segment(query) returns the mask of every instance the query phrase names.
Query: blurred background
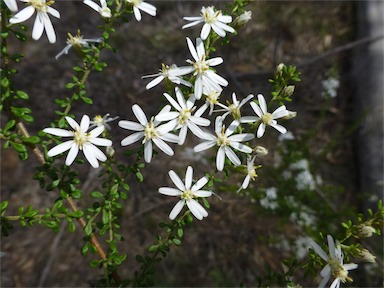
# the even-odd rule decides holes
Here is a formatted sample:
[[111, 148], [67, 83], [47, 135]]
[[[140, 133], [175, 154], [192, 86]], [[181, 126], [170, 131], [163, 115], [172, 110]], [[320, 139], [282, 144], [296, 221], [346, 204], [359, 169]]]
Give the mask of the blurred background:
[[[283, 259], [293, 257], [301, 261], [306, 257], [305, 239], [308, 235], [340, 233], [342, 221], [353, 219], [355, 213], [374, 207], [383, 194], [383, 26], [384, 9], [382, 1], [253, 1], [246, 9], [252, 11], [252, 20], [235, 35], [229, 35], [230, 45], [219, 46], [213, 55], [222, 57], [224, 61], [216, 71], [230, 82], [222, 94], [222, 99], [229, 99], [234, 91], [240, 100], [248, 95], [261, 93], [269, 100], [271, 86], [268, 82], [279, 63], [296, 66], [303, 75], [287, 108], [298, 113], [297, 117], [284, 123], [291, 137], [281, 138], [276, 131], [268, 131], [259, 143], [269, 149], [269, 154], [257, 163], [262, 165], [258, 179], [245, 191], [234, 193], [244, 176], [225, 180], [215, 191], [223, 198], [211, 197], [209, 216], [201, 222], [194, 221], [191, 228], [185, 230], [182, 246], [174, 248], [166, 259], [159, 264], [156, 273], [156, 286], [251, 286], [264, 285], [258, 280], [272, 271], [284, 272]], [[157, 7], [158, 15], [154, 18], [144, 13], [142, 22], [131, 21], [118, 28], [111, 41], [118, 53], [106, 52], [101, 56], [108, 66], [102, 73], [93, 73], [88, 80], [88, 95], [95, 101], [92, 107], [81, 102], [72, 109], [78, 120], [84, 113], [91, 116], [109, 114], [125, 120], [135, 120], [131, 108], [137, 102], [148, 116], [157, 114], [164, 102], [162, 83], [149, 91], [144, 88], [149, 81], [141, 76], [156, 73], [163, 63], [183, 66], [190, 56], [184, 37], [196, 38], [202, 26], [182, 30], [184, 16], [198, 16], [202, 6], [214, 5], [224, 10], [228, 1], [150, 1]], [[89, 287], [89, 281], [97, 279], [101, 271], [89, 268], [88, 264], [96, 255], [81, 257], [82, 235], [79, 230], [72, 234], [65, 233], [68, 226], [64, 223], [57, 234], [41, 227], [21, 228], [16, 225], [9, 237], [1, 238], [1, 287]], [[66, 44], [67, 33], [76, 34], [79, 28], [84, 38], [100, 38], [98, 14], [78, 1], [58, 1], [53, 5], [61, 14], [61, 19], [53, 21], [58, 40], [54, 45], [49, 44], [44, 34], [40, 40], [25, 45], [14, 40], [9, 49], [24, 54], [15, 82], [19, 89], [28, 92], [35, 122], [26, 126], [33, 135], [54, 121], [55, 99], [70, 96], [64, 85], [71, 79], [73, 66], [79, 61], [74, 50], [55, 61], [55, 56]], [[121, 215], [122, 234], [126, 236], [119, 248], [129, 256], [118, 272], [124, 277], [130, 277], [137, 266], [135, 254], [144, 254], [161, 230], [157, 225], [159, 219], [166, 220], [176, 200], [157, 193], [159, 187], [172, 185], [165, 171], [174, 170], [183, 174], [188, 165], [196, 166], [195, 177], [201, 177], [207, 171], [212, 171], [211, 153], [194, 154], [192, 148], [200, 142], [190, 134], [187, 143], [181, 147], [175, 147], [176, 157], [172, 158], [159, 154], [142, 171], [145, 181], [141, 184], [132, 176], [128, 198]], [[15, 152], [9, 150], [1, 150], [1, 200], [9, 200], [12, 205], [7, 212], [11, 215], [19, 206], [49, 207], [57, 197], [56, 193], [43, 191], [32, 178], [36, 170], [36, 160], [32, 154], [27, 161], [21, 162]], [[366, 243], [377, 253], [377, 264], [361, 264], [363, 268], [351, 274], [357, 287], [382, 287], [383, 249], [381, 240]], [[80, 170], [85, 194], [97, 189], [97, 171], [87, 165], [76, 165], [72, 168]], [[118, 144], [129, 132], [119, 128], [116, 122], [111, 123], [116, 158], [128, 162], [133, 160], [123, 155], [125, 149]], [[319, 282], [298, 270], [296, 281], [304, 286], [312, 286]], [[84, 199], [80, 207], [90, 199]]]

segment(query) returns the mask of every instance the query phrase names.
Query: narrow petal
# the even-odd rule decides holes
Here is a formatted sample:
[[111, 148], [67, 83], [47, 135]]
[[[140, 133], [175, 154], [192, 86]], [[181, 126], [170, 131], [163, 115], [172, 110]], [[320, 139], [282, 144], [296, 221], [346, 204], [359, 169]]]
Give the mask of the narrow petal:
[[324, 250], [315, 242], [311, 239], [310, 241], [309, 239], [309, 244], [314, 250], [323, 260], [328, 261], [328, 257]]
[[264, 115], [265, 114], [267, 113], [267, 107], [265, 99], [263, 95], [262, 94], [258, 94], [257, 98], [258, 96], [259, 105]]
[[[172, 112], [162, 113], [155, 116], [155, 120], [159, 122], [167, 121], [172, 120], [176, 118], [181, 114], [179, 112], [173, 111]], [[177, 123], [177, 119], [175, 119], [176, 123], [175, 124]], [[174, 125], [172, 126], [176, 127], [176, 125]]]
[[350, 271], [348, 270], [353, 270], [357, 268], [358, 266], [357, 264], [351, 263], [350, 264], [346, 264], [342, 265], [344, 269]]
[[168, 173], [172, 181], [180, 191], [185, 191], [186, 189], [186, 188], [183, 182], [176, 173], [172, 170], [171, 169]]
[[199, 152], [209, 149], [214, 146], [216, 145], [216, 141], [207, 141], [203, 142], [195, 146], [194, 149], [195, 152]]
[[55, 9], [49, 6], [48, 7], [48, 13], [57, 18], [60, 18], [60, 13]]
[[234, 120], [229, 126], [226, 130], [225, 132], [225, 136], [227, 136], [227, 137], [233, 134], [235, 130], [236, 130], [240, 123], [238, 120]]
[[225, 148], [224, 146], [226, 156], [227, 156], [230, 161], [236, 166], [237, 166], [241, 165], [241, 161], [240, 160], [233, 150], [230, 148], [226, 146]]
[[[212, 26], [213, 29], [215, 29], [215, 28], [223, 30], [228, 32], [233, 33], [235, 32], [235, 29], [232, 27], [228, 25], [217, 21], [218, 22], [215, 22]], [[215, 32], [217, 33], [216, 30]]]
[[264, 134], [266, 126], [264, 123], [261, 123], [258, 128], [257, 133], [257, 138], [261, 138]]
[[48, 39], [50, 43], [55, 43], [56, 41], [56, 35], [51, 21], [47, 13], [44, 13], [43, 16], [43, 21], [45, 29]]
[[[182, 29], [185, 29], [196, 25], [204, 21], [202, 20], [204, 19], [200, 19], [198, 20], [197, 20], [193, 22], [186, 24], [182, 26]], [[195, 18], [202, 18], [200, 17], [192, 17]], [[183, 18], [186, 20], [185, 18], [188, 18], [186, 17]]]
[[144, 137], [144, 133], [142, 132], [137, 132], [130, 135], [128, 136], [121, 141], [121, 145], [124, 146], [126, 146], [136, 142]]
[[[206, 74], [213, 82], [225, 87], [226, 86], [228, 85], [228, 81], [219, 75], [217, 74], [212, 70], [208, 70], [206, 73]], [[215, 90], [217, 90], [216, 88]]]
[[137, 119], [138, 119], [139, 123], [145, 126], [148, 124], [148, 121], [146, 116], [142, 109], [139, 105], [135, 104], [132, 106], [132, 110]]
[[245, 153], [252, 153], [252, 148], [251, 148], [248, 146], [244, 144], [236, 142], [230, 142], [230, 146], [237, 150], [242, 152]]
[[97, 147], [91, 144], [88, 144], [92, 150], [93, 153], [95, 157], [99, 160], [103, 162], [107, 160], [107, 158], [105, 154]]
[[156, 146], [160, 149], [166, 154], [170, 156], [173, 156], [174, 154], [174, 152], [170, 146], [165, 142], [161, 139], [157, 138], [153, 138], [152, 140]]
[[323, 278], [330, 274], [331, 274], [331, 269], [330, 265], [327, 264], [327, 265], [323, 267], [323, 268], [320, 272], [320, 274]]
[[197, 38], [196, 41], [196, 48], [197, 54], [199, 58], [198, 59], [200, 60], [204, 58], [205, 56], [205, 49], [204, 44], [201, 38]]
[[232, 17], [228, 15], [219, 15], [217, 19], [219, 21], [224, 23], [228, 23], [232, 22]]
[[102, 146], [112, 146], [112, 141], [108, 139], [100, 138], [94, 138], [90, 140], [91, 143], [95, 145]]
[[167, 134], [164, 134], [158, 137], [161, 139], [168, 142], [174, 143], [178, 143], [179, 141], [179, 136], [174, 134], [169, 133], [165, 133]]
[[260, 105], [258, 105], [254, 102], [250, 102], [250, 104], [252, 108], [259, 118], [263, 118], [262, 117], [264, 114], [259, 106]]
[[70, 117], [66, 116], [65, 118], [68, 123], [74, 130], [78, 130], [80, 127], [76, 121]]
[[157, 77], [150, 82], [146, 85], [146, 89], [148, 90], [159, 84], [165, 77], [162, 75], [161, 75]]
[[216, 66], [222, 63], [223, 63], [223, 59], [220, 57], [214, 57], [216, 58], [212, 58], [206, 61], [206, 63], [210, 66]]
[[241, 187], [243, 188], [241, 189], [246, 189], [248, 186], [250, 181], [250, 177], [251, 176], [247, 175], [244, 180]]
[[195, 192], [194, 193], [194, 194], [204, 186], [208, 183], [209, 180], [207, 176], [201, 178], [192, 186], [191, 191]]
[[176, 110], [180, 111], [183, 108], [167, 93], [162, 94], [165, 96], [168, 101]]
[[196, 78], [194, 88], [194, 94], [195, 98], [199, 100], [201, 98], [203, 89], [203, 82], [201, 74], [200, 76], [199, 74]]
[[195, 61], [199, 61], [199, 58], [193, 43], [187, 36], [186, 40], [187, 38], [187, 44], [191, 54]]
[[17, 12], [18, 10], [18, 9], [17, 5], [16, 0], [4, 0], [4, 1], [6, 5], [9, 9], [9, 10], [13, 12]]
[[[199, 220], [201, 220], [209, 214], [205, 211], [205, 210], [196, 200], [192, 199], [186, 201], [188, 207], [192, 214]], [[201, 213], [202, 211], [203, 210], [206, 212], [204, 213], [203, 211], [203, 214]]]
[[185, 180], [185, 187], [188, 191], [191, 188], [193, 175], [193, 168], [190, 166], [189, 165], [186, 171]]
[[178, 145], [183, 145], [186, 139], [188, 128], [187, 124], [186, 126], [185, 124], [180, 130], [180, 134], [179, 132], [178, 139], [179, 137]]
[[241, 107], [254, 97], [254, 96], [253, 94], [249, 94], [247, 97], [242, 100], [241, 101], [239, 105], [239, 109]]
[[[178, 87], [176, 87], [175, 89], [176, 97], [180, 108], [181, 107], [183, 109], [188, 109], [184, 96], [180, 88]], [[192, 105], [193, 107], [194, 102], [193, 100]], [[195, 99], [193, 96], [192, 99]], [[175, 108], [177, 109], [176, 106]]]
[[99, 166], [98, 160], [93, 152], [92, 146], [90, 145], [83, 145], [83, 152], [86, 158], [93, 168], [98, 168]]
[[340, 286], [340, 281], [342, 281], [338, 278], [336, 278], [332, 283], [330, 287], [331, 288], [339, 288]]
[[328, 274], [322, 279], [321, 283], [320, 283], [318, 288], [322, 288], [326, 287], [326, 285], [328, 282], [330, 278], [331, 274], [330, 273]]
[[143, 2], [137, 6], [140, 9], [148, 14], [152, 16], [156, 16], [156, 9], [157, 11], [156, 7], [151, 4], [144, 2]]
[[140, 21], [141, 19], [141, 14], [139, 9], [135, 6], [133, 8], [134, 15], [137, 21]]
[[13, 24], [18, 23], [24, 22], [25, 21], [31, 17], [34, 13], [35, 12], [35, 8], [31, 5], [32, 6], [28, 6], [13, 16], [9, 21], [9, 22]]
[[188, 127], [194, 135], [201, 139], [206, 139], [207, 136], [206, 135], [208, 134], [203, 131], [196, 125], [192, 122], [188, 122], [187, 127], [188, 125]]
[[209, 23], [205, 23], [203, 26], [203, 28], [202, 28], [200, 36], [202, 40], [206, 40], [211, 30], [211, 25]]
[[287, 131], [288, 130], [284, 127], [278, 124], [270, 124], [270, 126], [274, 128], [280, 132], [280, 133], [285, 134]]
[[76, 145], [75, 144], [73, 140], [69, 140], [71, 141], [68, 141], [61, 143], [58, 145], [50, 149], [47, 154], [49, 157], [53, 157], [66, 151], [70, 149], [71, 149], [72, 145]]
[[69, 151], [69, 152], [66, 158], [65, 164], [68, 166], [70, 166], [72, 164], [76, 157], [78, 153], [79, 149], [77, 145], [75, 144], [74, 144]]
[[204, 190], [197, 190], [199, 191], [195, 191], [194, 194], [195, 196], [200, 197], [208, 197], [212, 196], [213, 192], [212, 194], [212, 191]]
[[65, 137], [69, 137], [74, 136], [74, 132], [58, 128], [46, 128], [42, 130], [44, 131], [43, 132], [57, 136]]
[[236, 142], [242, 142], [252, 140], [254, 138], [254, 134], [248, 133], [242, 133], [244, 134], [240, 134], [230, 135], [232, 136], [228, 137], [228, 140]]
[[41, 13], [38, 12], [36, 17], [35, 20], [32, 33], [32, 39], [37, 40], [40, 38], [43, 32], [44, 28], [43, 17], [42, 19]]
[[118, 125], [122, 128], [129, 130], [136, 131], [144, 131], [145, 128], [141, 124], [134, 122], [126, 120], [122, 120], [118, 122]]
[[[104, 130], [105, 129], [104, 125], [100, 125], [102, 126], [98, 126], [89, 132], [90, 138], [95, 138], [99, 136]], [[82, 131], [86, 131], [88, 130], [84, 130]], [[89, 122], [88, 125], [89, 127]]]
[[184, 200], [180, 200], [173, 208], [170, 213], [169, 216], [170, 220], [174, 220], [180, 212], [184, 206], [185, 201]]
[[216, 166], [218, 171], [222, 171], [224, 167], [225, 159], [225, 151], [224, 147], [220, 147], [218, 150], [216, 158]]
[[83, 3], [87, 5], [93, 9], [98, 12], [101, 7], [94, 2], [90, 0], [84, 0]]
[[218, 22], [216, 23], [212, 23], [212, 25], [211, 25], [213, 30], [215, 31], [217, 35], [221, 37], [225, 37], [226, 33], [218, 24], [217, 26]]
[[181, 195], [181, 191], [175, 188], [166, 187], [162, 187], [158, 189], [158, 192], [164, 195], [173, 196], [179, 196]]
[[272, 114], [273, 119], [278, 119], [282, 117], [284, 117], [288, 115], [289, 115], [289, 113], [285, 106], [283, 106], [285, 105], [281, 106], [275, 110]]
[[152, 141], [146, 141], [144, 144], [144, 159], [146, 163], [150, 163], [152, 158], [153, 150], [153, 148]]
[[253, 123], [260, 119], [261, 118], [259, 118], [255, 116], [244, 116], [239, 119], [240, 123]]

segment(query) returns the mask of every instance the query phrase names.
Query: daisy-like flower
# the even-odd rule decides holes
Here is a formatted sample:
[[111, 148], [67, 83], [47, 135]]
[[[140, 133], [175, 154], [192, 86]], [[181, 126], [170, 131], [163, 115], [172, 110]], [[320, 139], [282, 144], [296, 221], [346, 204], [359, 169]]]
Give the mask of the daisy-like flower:
[[254, 181], [257, 177], [256, 169], [260, 168], [261, 167], [260, 165], [256, 166], [254, 166], [254, 161], [255, 163], [256, 156], [251, 157], [253, 156], [248, 155], [247, 158], [247, 167], [246, 165], [247, 171], [247, 175], [243, 181], [242, 185], [237, 191], [238, 193], [241, 189], [245, 189], [248, 187], [251, 180]]
[[60, 13], [55, 9], [49, 6], [55, 2], [53, 1], [46, 2], [45, 0], [20, 0], [29, 4], [29, 5], [19, 12], [12, 17], [9, 21], [11, 24], [20, 23], [25, 21], [31, 17], [36, 10], [37, 15], [34, 24], [32, 34], [32, 38], [37, 41], [42, 35], [45, 28], [48, 39], [50, 43], [56, 43], [56, 37], [54, 29], [50, 19], [48, 13], [57, 18], [60, 18]]
[[194, 61], [188, 59], [187, 63], [191, 64], [190, 72], [193, 72], [196, 77], [194, 87], [194, 91], [196, 99], [200, 99], [202, 95], [203, 91], [203, 87], [206, 86], [209, 90], [213, 90], [220, 91], [221, 87], [219, 86], [227, 86], [228, 82], [222, 77], [215, 73], [210, 67], [212, 66], [216, 66], [222, 63], [223, 59], [221, 57], [217, 57], [206, 60], [206, 56], [205, 51], [204, 44], [201, 38], [196, 38], [196, 48], [191, 40], [187, 37], [187, 42], [189, 49]]
[[161, 68], [159, 73], [156, 74], [143, 76], [142, 78], [155, 77], [157, 77], [154, 79], [146, 85], [146, 89], [148, 90], [159, 84], [159, 83], [165, 79], [170, 81], [176, 84], [180, 84], [184, 85], [188, 87], [192, 87], [192, 84], [185, 80], [180, 77], [181, 76], [191, 73], [191, 71], [190, 67], [178, 67], [174, 64], [170, 66], [163, 64], [162, 63], [162, 68]]
[[221, 10], [215, 10], [216, 7], [210, 6], [208, 7], [202, 7], [200, 16], [196, 17], [185, 17], [182, 19], [189, 21], [194, 21], [190, 23], [183, 26], [182, 29], [189, 28], [189, 27], [197, 25], [202, 22], [205, 22], [201, 31], [200, 36], [202, 40], [206, 40], [212, 28], [220, 37], [226, 37], [226, 32], [234, 33], [235, 29], [227, 24], [232, 22], [232, 17], [228, 15], [222, 15]]
[[80, 35], [80, 31], [79, 30], [77, 36], [73, 36], [69, 33], [68, 32], [68, 37], [67, 42], [66, 40], [67, 45], [62, 51], [55, 56], [55, 59], [58, 60], [58, 58], [65, 54], [69, 54], [68, 53], [71, 47], [73, 47], [77, 50], [81, 50], [83, 47], [87, 48], [89, 47], [89, 43], [101, 43], [102, 39], [101, 38], [91, 39], [83, 39], [83, 35]]
[[265, 132], [266, 126], [270, 126], [274, 128], [283, 134], [287, 132], [286, 128], [278, 124], [277, 123], [276, 119], [282, 118], [288, 115], [289, 112], [284, 105], [281, 106], [271, 113], [267, 113], [267, 107], [265, 99], [262, 94], [258, 94], [258, 99], [259, 105], [254, 102], [249, 103], [258, 117], [250, 116], [241, 117], [240, 122], [243, 123], [255, 122], [260, 120], [261, 122], [258, 128], [257, 133], [257, 138], [261, 138]]
[[210, 191], [200, 189], [210, 180], [206, 177], [202, 177], [192, 185], [193, 179], [193, 168], [190, 166], [187, 167], [185, 178], [185, 183], [181, 180], [177, 174], [171, 169], [168, 173], [172, 181], [177, 188], [163, 187], [159, 188], [158, 191], [159, 193], [170, 196], [176, 196], [181, 197], [179, 201], [170, 212], [169, 217], [172, 220], [174, 220], [180, 212], [186, 203], [188, 208], [191, 212], [198, 220], [202, 220], [203, 218], [208, 216], [208, 213], [200, 203], [195, 199], [199, 197], [208, 197], [214, 194]]
[[[126, 146], [136, 142], [142, 139], [142, 143], [144, 144], [144, 158], [147, 163], [151, 162], [153, 150], [153, 143], [161, 150], [166, 154], [170, 156], [174, 156], [174, 152], [172, 149], [165, 141], [174, 143], [178, 143], [179, 139], [176, 135], [169, 133], [174, 127], [173, 123], [170, 124], [168, 123], [158, 126], [161, 123], [152, 117], [149, 122], [146, 116], [143, 111], [139, 105], [136, 104], [132, 106], [132, 110], [137, 119], [138, 119], [139, 123], [134, 122], [130, 121], [124, 120], [119, 121], [118, 125], [125, 129], [131, 130], [136, 132], [128, 136], [121, 141], [121, 146]], [[159, 114], [166, 113], [170, 111], [170, 107], [169, 105], [165, 107]]]
[[147, 3], [142, 0], [127, 0], [127, 2], [132, 4], [133, 6], [133, 10], [136, 20], [139, 21], [141, 20], [141, 14], [140, 10], [143, 11], [152, 16], [156, 16], [156, 7], [151, 4]]
[[252, 149], [244, 144], [240, 143], [241, 142], [248, 141], [254, 138], [254, 134], [247, 133], [232, 135], [240, 123], [238, 120], [234, 120], [229, 126], [226, 130], [221, 117], [220, 116], [216, 118], [215, 125], [215, 135], [210, 134], [206, 133], [206, 141], [195, 146], [194, 149], [195, 152], [199, 152], [210, 148], [215, 146], [219, 147], [216, 158], [216, 166], [218, 171], [222, 171], [224, 167], [225, 157], [226, 155], [233, 164], [237, 166], [241, 164], [241, 162], [239, 158], [236, 154], [231, 148], [231, 147], [241, 152], [246, 153], [252, 153]]
[[222, 116], [224, 120], [227, 115], [231, 114], [233, 118], [238, 120], [242, 117], [241, 116], [240, 110], [242, 106], [243, 106], [248, 102], [255, 96], [251, 94], [249, 95], [245, 98], [240, 101], [241, 102], [238, 101], [235, 93], [232, 94], [232, 99], [233, 103], [231, 105], [228, 101], [228, 106], [223, 105], [223, 104], [220, 103], [216, 104], [224, 109], [221, 109], [214, 111], [216, 112], [221, 112], [226, 111]]
[[18, 11], [18, 8], [16, 0], [4, 0], [4, 2], [10, 11], [14, 12]]
[[50, 158], [69, 150], [65, 163], [68, 167], [72, 164], [80, 150], [82, 150], [89, 163], [95, 168], [99, 167], [98, 160], [103, 162], [107, 160], [107, 158], [103, 152], [94, 145], [101, 146], [112, 146], [112, 140], [97, 137], [104, 131], [104, 126], [100, 126], [87, 133], [89, 128], [90, 120], [89, 116], [85, 115], [81, 118], [80, 126], [76, 121], [69, 117], [64, 117], [73, 130], [71, 131], [58, 128], [46, 128], [42, 131], [56, 136], [67, 137], [73, 137], [73, 139], [62, 143], [49, 150], [47, 154]]
[[106, 0], [100, 0], [100, 2], [101, 6], [97, 5], [96, 3], [91, 0], [84, 0], [83, 3], [87, 5], [99, 13], [102, 17], [106, 18], [110, 18], [111, 16], [111, 10], [108, 8]]
[[162, 113], [156, 116], [154, 120], [161, 121], [167, 121], [171, 120], [168, 125], [173, 125], [176, 129], [180, 129], [178, 145], [183, 145], [185, 141], [188, 128], [195, 135], [200, 138], [204, 139], [206, 137], [205, 133], [198, 126], [210, 126], [210, 120], [201, 117], [201, 116], [207, 108], [203, 106], [195, 112], [195, 116], [191, 114], [197, 109], [194, 105], [196, 99], [193, 95], [186, 101], [183, 94], [179, 87], [175, 87], [175, 91], [177, 102], [168, 94], [166, 93], [163, 94], [169, 102], [177, 111], [171, 111], [167, 113]]
[[353, 281], [348, 275], [348, 271], [355, 269], [359, 266], [353, 263], [349, 264], [343, 264], [343, 256], [340, 243], [336, 240], [336, 247], [333, 237], [328, 234], [327, 238], [329, 250], [329, 255], [316, 243], [312, 240], [309, 241], [309, 243], [317, 254], [324, 260], [327, 262], [326, 266], [321, 270], [320, 274], [323, 279], [318, 287], [325, 287], [329, 280], [332, 275], [335, 278], [332, 283], [330, 287], [333, 288], [340, 288], [340, 282], [346, 283], [344, 282], [349, 281]]
[[97, 115], [95, 116], [91, 122], [90, 120], [91, 125], [90, 128], [96, 127], [99, 126], [104, 126], [106, 130], [111, 130], [111, 128], [109, 124], [107, 123], [113, 121], [119, 118], [118, 116], [114, 117], [108, 117], [111, 115], [108, 113], [103, 116], [99, 115]]
[[236, 18], [233, 23], [234, 24], [241, 26], [247, 24], [245, 23], [249, 23], [247, 22], [252, 19], [252, 11], [245, 11], [245, 12]]
[[218, 105], [220, 96], [222, 91], [222, 89], [218, 90], [209, 89], [209, 86], [208, 88], [204, 86], [203, 89], [203, 94], [205, 97], [206, 102], [204, 105], [208, 108], [209, 106], [209, 115], [212, 115], [213, 111], [214, 105]]

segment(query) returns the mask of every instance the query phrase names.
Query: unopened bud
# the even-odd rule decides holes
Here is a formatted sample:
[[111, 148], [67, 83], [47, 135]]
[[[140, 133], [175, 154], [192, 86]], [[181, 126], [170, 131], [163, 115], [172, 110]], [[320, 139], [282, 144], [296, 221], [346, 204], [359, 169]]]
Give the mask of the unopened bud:
[[234, 23], [240, 26], [245, 25], [252, 17], [252, 11], [245, 11], [244, 13], [239, 16], [235, 19]]
[[106, 149], [106, 153], [108, 157], [112, 158], [114, 156], [115, 152], [115, 151], [112, 146], [107, 146]]
[[290, 85], [285, 87], [284, 86], [282, 93], [282, 95], [286, 97], [290, 97], [294, 92], [295, 87], [294, 85]]
[[282, 74], [282, 71], [285, 66], [285, 64], [284, 63], [280, 63], [277, 67], [276, 73], [281, 74]]
[[375, 231], [376, 230], [372, 227], [367, 225], [360, 225], [358, 229], [358, 237], [361, 238], [367, 238], [372, 236]]
[[254, 149], [254, 154], [255, 152], [256, 156], [260, 156], [260, 157], [264, 156], [268, 154], [268, 150], [265, 147], [261, 146], [256, 146]]
[[288, 120], [296, 117], [297, 116], [297, 112], [293, 111], [286, 110], [288, 111], [288, 115], [287, 115], [283, 117], [282, 118], [286, 120]]
[[363, 248], [359, 253], [358, 255], [363, 261], [373, 263], [377, 262], [375, 260], [376, 257], [367, 249]]

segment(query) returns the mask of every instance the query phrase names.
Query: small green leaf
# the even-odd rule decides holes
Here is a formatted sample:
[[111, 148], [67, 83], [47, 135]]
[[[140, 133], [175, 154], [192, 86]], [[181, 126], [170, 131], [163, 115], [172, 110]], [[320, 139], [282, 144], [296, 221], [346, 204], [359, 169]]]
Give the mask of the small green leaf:
[[12, 120], [8, 121], [4, 129], [4, 132], [9, 130], [10, 129], [15, 126], [16, 122], [13, 118]]
[[93, 222], [89, 221], [84, 228], [85, 233], [88, 237], [89, 236], [92, 234], [92, 223]]
[[0, 202], [0, 212], [1, 214], [5, 211], [8, 206], [9, 202], [7, 201], [4, 201]]
[[92, 191], [90, 194], [92, 198], [102, 198], [104, 196], [101, 192], [97, 191]]
[[183, 229], [181, 228], [179, 228], [177, 232], [178, 237], [181, 238], [183, 235]]
[[73, 233], [75, 230], [75, 224], [73, 222], [69, 222], [68, 226], [69, 224], [68, 228], [69, 232]]
[[32, 144], [36, 144], [40, 142], [40, 138], [37, 136], [31, 136], [22, 140], [25, 142], [27, 142]]
[[181, 243], [180, 239], [176, 238], [174, 238], [173, 241], [174, 244], [178, 246], [182, 245], [181, 244]]
[[84, 212], [80, 210], [76, 210], [78, 211], [75, 211], [67, 215], [73, 218], [81, 218], [84, 214]]
[[19, 98], [24, 100], [28, 100], [29, 98], [28, 94], [26, 92], [22, 91], [20, 91], [20, 90], [16, 92], [16, 94]]

